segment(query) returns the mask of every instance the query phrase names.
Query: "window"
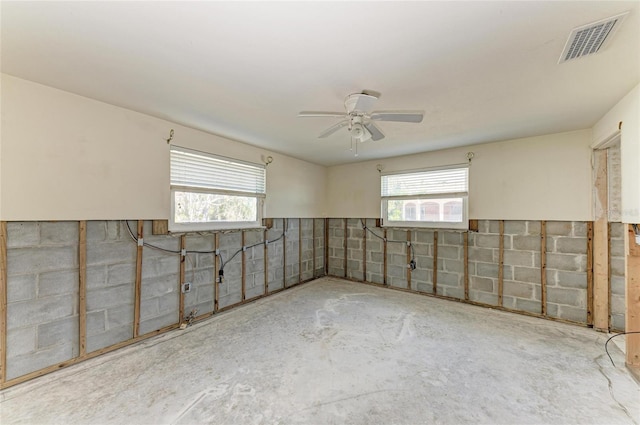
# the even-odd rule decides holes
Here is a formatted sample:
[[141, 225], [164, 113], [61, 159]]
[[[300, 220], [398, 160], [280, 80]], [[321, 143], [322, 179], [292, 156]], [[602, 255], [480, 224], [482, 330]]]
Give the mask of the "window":
[[266, 188], [266, 170], [265, 166], [222, 157], [172, 145], [170, 154], [171, 172], [170, 171], [172, 206], [170, 225], [170, 230], [176, 231], [225, 229], [257, 227], [261, 226], [263, 204]]
[[432, 169], [383, 174], [381, 178], [382, 215], [385, 226], [397, 226], [449, 228], [464, 229], [468, 228], [468, 166], [455, 166]]

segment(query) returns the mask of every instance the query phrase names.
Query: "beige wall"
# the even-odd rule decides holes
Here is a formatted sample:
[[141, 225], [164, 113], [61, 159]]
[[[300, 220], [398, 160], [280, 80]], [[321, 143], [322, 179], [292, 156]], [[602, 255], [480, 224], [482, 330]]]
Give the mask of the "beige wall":
[[145, 218], [167, 219], [169, 215], [169, 146], [166, 142], [170, 129], [175, 129], [174, 144], [259, 163], [270, 154], [275, 160], [268, 168], [266, 215], [274, 217], [317, 217], [323, 214], [326, 168], [118, 107], [3, 74], [2, 78], [1, 109], [2, 119], [0, 153], [0, 219], [5, 220], [63, 220]]
[[493, 143], [339, 166], [329, 167], [327, 181], [328, 215], [332, 217], [379, 217], [380, 211], [379, 174], [375, 165], [382, 164], [385, 171], [416, 169], [467, 162], [466, 153], [472, 151], [475, 155], [470, 170], [469, 216], [475, 219], [525, 219], [564, 220], [591, 220], [591, 173], [590, 156], [591, 130], [571, 132]]
[[622, 122], [622, 127], [620, 132], [621, 176], [621, 221], [627, 223], [640, 223], [640, 85], [638, 85], [614, 106], [593, 128], [593, 145], [596, 146], [618, 132], [619, 123]]

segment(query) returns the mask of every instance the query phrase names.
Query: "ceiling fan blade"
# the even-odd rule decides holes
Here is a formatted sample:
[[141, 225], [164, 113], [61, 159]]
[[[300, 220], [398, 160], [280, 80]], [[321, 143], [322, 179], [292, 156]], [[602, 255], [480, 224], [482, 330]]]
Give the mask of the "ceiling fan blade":
[[315, 111], [302, 111], [298, 113], [298, 117], [344, 117], [346, 114], [343, 112], [335, 112]]
[[376, 141], [384, 138], [385, 136], [376, 125], [372, 123], [368, 123], [363, 125], [368, 130], [371, 135], [371, 140]]
[[370, 114], [370, 120], [381, 121], [407, 122], [414, 123], [418, 123], [422, 122], [424, 115], [423, 111], [376, 111]]
[[367, 113], [371, 111], [377, 99], [377, 97], [367, 94], [358, 94], [357, 102], [352, 110], [361, 111]]
[[342, 121], [341, 121], [334, 125], [330, 127], [319, 135], [318, 138], [326, 138], [340, 129], [348, 125], [350, 120], [346, 119]]

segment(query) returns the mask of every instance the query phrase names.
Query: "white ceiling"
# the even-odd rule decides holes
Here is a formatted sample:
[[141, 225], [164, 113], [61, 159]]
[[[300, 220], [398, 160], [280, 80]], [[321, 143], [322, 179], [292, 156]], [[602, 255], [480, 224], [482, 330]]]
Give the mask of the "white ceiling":
[[[1, 2], [2, 72], [117, 105], [320, 164], [330, 165], [493, 141], [589, 128], [640, 81], [640, 2], [306, 2]], [[376, 110], [417, 109], [427, 113], [422, 124], [379, 123], [387, 138], [362, 144], [358, 159], [349, 150], [350, 138], [344, 129], [325, 139], [317, 139], [317, 134], [337, 121], [331, 118], [296, 118], [298, 110], [342, 111], [344, 96], [365, 89], [381, 92]], [[608, 47], [597, 54], [558, 65], [558, 59], [571, 29], [628, 10], [632, 11]]]

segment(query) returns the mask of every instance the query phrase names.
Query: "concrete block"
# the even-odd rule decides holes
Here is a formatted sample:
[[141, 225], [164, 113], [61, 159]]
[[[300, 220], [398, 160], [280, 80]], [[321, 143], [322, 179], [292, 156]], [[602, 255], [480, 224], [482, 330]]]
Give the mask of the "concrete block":
[[477, 234], [475, 236], [475, 243], [477, 247], [492, 248], [499, 248], [499, 235]]
[[[126, 223], [126, 222], [110, 220], [111, 221], [106, 221], [106, 241], [130, 241], [131, 239]], [[152, 225], [151, 221], [144, 221], [145, 226], [144, 233], [146, 235], [152, 235], [152, 230], [151, 232]], [[137, 221], [134, 220], [129, 222], [133, 234], [136, 235], [137, 229]]]
[[387, 245], [387, 253], [390, 254], [405, 254], [406, 256], [406, 250], [407, 248], [406, 243], [400, 242], [388, 242]]
[[26, 327], [16, 328], [8, 330], [7, 337], [6, 354], [8, 358], [16, 357], [22, 355], [35, 351], [36, 347], [36, 326], [28, 326]]
[[87, 232], [86, 236], [88, 244], [98, 241], [104, 241], [106, 238], [106, 221], [98, 221], [92, 220], [87, 222]]
[[576, 237], [587, 237], [587, 223], [585, 222], [572, 222], [573, 230], [572, 234]]
[[160, 314], [165, 314], [174, 313], [177, 315], [179, 308], [179, 292], [174, 292], [176, 293], [171, 293], [163, 295], [158, 298], [158, 307]]
[[626, 301], [624, 296], [615, 295], [615, 297], [612, 293], [611, 300], [611, 313], [613, 314], [624, 315], [626, 311]]
[[626, 330], [625, 325], [625, 317], [624, 315], [612, 314], [611, 320], [612, 328], [617, 330], [624, 331]]
[[407, 280], [401, 277], [393, 276], [389, 276], [387, 282], [390, 286], [398, 288], [407, 288], [408, 286]]
[[587, 238], [569, 237], [558, 237], [556, 240], [556, 251], [560, 253], [567, 253], [586, 254], [587, 248]]
[[68, 270], [66, 271], [59, 271], [42, 273], [39, 277], [38, 288], [38, 298], [55, 295], [70, 294], [77, 294], [79, 287], [79, 274], [78, 270]]
[[442, 289], [442, 295], [453, 298], [460, 299], [464, 299], [464, 289], [459, 287], [456, 287], [446, 286], [442, 288], [439, 287], [438, 289]]
[[415, 242], [419, 243], [432, 244], [433, 242], [433, 231], [419, 231], [417, 232], [416, 233]]
[[370, 272], [380, 274], [382, 273], [383, 265], [380, 263], [375, 263], [367, 262], [367, 272]]
[[565, 305], [558, 305], [558, 317], [563, 319], [570, 320], [582, 323], [586, 323], [587, 315], [586, 309], [582, 308], [577, 308]]
[[407, 258], [406, 254], [392, 254], [388, 256], [388, 264], [390, 265], [394, 265], [404, 267], [408, 264]]
[[624, 258], [625, 254], [624, 240], [622, 239], [613, 239], [612, 237], [611, 242], [611, 249], [610, 253], [612, 257], [620, 257]]
[[547, 266], [548, 269], [554, 269], [570, 271], [584, 271], [586, 267], [586, 256], [580, 255], [569, 254], [551, 253], [546, 254]]
[[541, 222], [539, 221], [528, 221], [526, 222], [527, 226], [527, 234], [532, 235], [540, 235], [541, 233]]
[[546, 221], [546, 234], [551, 235], [570, 236], [572, 233], [572, 222], [568, 221]]
[[459, 273], [442, 272], [438, 272], [437, 278], [438, 280], [437, 282], [438, 286], [442, 285], [446, 286], [450, 286], [457, 287], [461, 285], [462, 277]]
[[87, 336], [92, 336], [104, 332], [106, 329], [106, 314], [104, 310], [87, 313], [86, 330]]
[[[140, 313], [140, 317], [142, 321], [149, 318], [156, 317], [159, 313], [158, 302], [158, 298], [152, 298], [145, 300], [141, 300]], [[220, 285], [221, 287], [221, 292], [224, 285]]]
[[[134, 289], [133, 285], [126, 285], [121, 285], [92, 290], [88, 290], [86, 300], [88, 311], [102, 310], [111, 307], [118, 306], [124, 304], [133, 303]], [[145, 286], [143, 282], [143, 295], [145, 292]]]
[[7, 299], [8, 303], [13, 303], [15, 302], [33, 299], [36, 297], [37, 275], [33, 274], [26, 275], [22, 275], [8, 276], [7, 281]]
[[498, 299], [497, 295], [485, 292], [479, 291], [475, 291], [469, 290], [469, 296], [470, 300], [475, 302], [482, 303], [488, 305], [498, 305]]
[[136, 263], [125, 263], [123, 264], [116, 264], [107, 266], [107, 278], [106, 282], [108, 286], [111, 286], [123, 284], [134, 284], [136, 277]]
[[[135, 243], [131, 242], [106, 242], [104, 243], [87, 245], [87, 266], [104, 264], [125, 263], [131, 263], [136, 261], [136, 253], [137, 247]], [[143, 255], [143, 258], [149, 258], [153, 250], [145, 248]]]
[[610, 223], [610, 230], [611, 238], [619, 239], [623, 239], [624, 238], [625, 226], [623, 223]]
[[8, 249], [7, 254], [7, 275], [11, 276], [19, 274], [27, 274], [39, 272], [60, 270], [78, 268], [77, 257], [77, 248], [73, 247], [39, 247], [37, 248], [22, 248]]
[[134, 319], [134, 307], [133, 303], [129, 304], [125, 304], [107, 309], [106, 314], [106, 328], [111, 329], [123, 326], [132, 324]]
[[40, 222], [40, 245], [77, 245], [79, 240], [79, 226], [78, 222], [66, 222]]
[[529, 283], [518, 282], [505, 280], [503, 288], [503, 294], [509, 296], [527, 299], [532, 299], [534, 292], [534, 285]]
[[431, 255], [430, 249], [430, 245], [426, 244], [413, 243], [412, 247], [414, 255], [421, 255], [426, 256]]
[[510, 265], [532, 267], [534, 260], [534, 256], [532, 251], [524, 251], [504, 250], [504, 263]]
[[460, 273], [464, 273], [464, 261], [460, 260], [456, 260], [446, 259], [444, 261], [444, 270], [451, 272]]
[[463, 249], [462, 247], [452, 246], [448, 246], [444, 245], [442, 246], [438, 246], [438, 258], [459, 259], [461, 258], [461, 254]]
[[12, 303], [7, 305], [7, 327], [10, 329], [49, 322], [65, 317], [73, 315], [78, 301], [67, 296], [53, 296], [44, 298], [23, 301]]
[[414, 286], [416, 290], [416, 291], [426, 293], [432, 294], [433, 292], [433, 288], [432, 283], [424, 282], [415, 282]]
[[347, 265], [349, 271], [362, 271], [362, 263], [361, 261], [353, 260], [348, 260]]
[[488, 278], [484, 278], [476, 276], [469, 276], [469, 282], [470, 288], [479, 291], [490, 292], [494, 292], [494, 280]]
[[418, 268], [414, 270], [411, 272], [412, 280], [413, 281], [431, 282], [431, 272], [427, 270]]
[[361, 250], [362, 248], [362, 239], [348, 239], [347, 242], [347, 248], [352, 249]]
[[390, 277], [395, 277], [404, 278], [405, 276], [405, 268], [401, 266], [388, 265], [387, 268], [387, 276]]
[[25, 247], [39, 246], [40, 222], [7, 222], [7, 249]]
[[368, 269], [367, 274], [367, 281], [375, 283], [383, 284], [383, 276], [380, 274], [368, 272], [370, 271]]
[[475, 261], [489, 263], [493, 262], [493, 249], [481, 248], [470, 247], [468, 254], [469, 261]]
[[133, 329], [131, 325], [129, 326], [124, 326], [108, 330], [102, 333], [87, 337], [87, 342], [86, 346], [89, 353], [130, 339], [133, 334]]
[[491, 220], [490, 219], [489, 224], [488, 232], [485, 233], [488, 233], [499, 234], [499, 221], [497, 220]]
[[97, 266], [91, 266], [87, 267], [86, 272], [86, 281], [87, 289], [93, 289], [101, 287], [106, 286], [107, 272], [107, 265], [99, 265]]
[[569, 305], [571, 306], [584, 308], [586, 305], [586, 290], [567, 288], [548, 287], [547, 290], [547, 300], [549, 303]]
[[562, 271], [558, 270], [556, 277], [556, 281], [555, 283], [559, 286], [567, 288], [575, 288], [586, 289], [587, 285], [587, 279], [586, 272], [572, 272]]
[[521, 235], [527, 233], [527, 226], [525, 221], [506, 220], [504, 223], [504, 234]]
[[612, 274], [611, 279], [611, 291], [612, 295], [616, 295], [625, 296], [625, 278], [620, 276], [613, 276]]
[[484, 263], [476, 263], [476, 274], [481, 277], [498, 278], [498, 264]]
[[443, 243], [446, 245], [457, 245], [462, 246], [463, 244], [463, 237], [461, 232], [458, 232], [447, 231], [443, 232]]
[[22, 355], [15, 357], [7, 358], [7, 379], [12, 379], [70, 359], [74, 357], [76, 353], [73, 346], [68, 344], [58, 344], [48, 348], [31, 353], [28, 355]]
[[540, 236], [526, 235], [528, 236], [522, 235], [513, 235], [513, 248], [517, 250], [540, 251], [541, 245], [541, 240]]
[[37, 349], [45, 348], [54, 345], [64, 343], [69, 343], [74, 345], [78, 345], [79, 329], [79, 320], [78, 316], [71, 316], [38, 325], [37, 330]]
[[625, 276], [625, 263], [623, 258], [611, 258], [611, 268], [610, 270], [612, 275], [621, 276]]
[[541, 312], [541, 302], [538, 300], [532, 300], [519, 298], [515, 298], [515, 309], [521, 311], [525, 311], [540, 314]]
[[535, 283], [540, 284], [541, 278], [541, 272], [539, 268], [521, 267], [515, 266], [513, 271], [514, 275], [514, 280], [521, 282]]
[[383, 253], [375, 252], [370, 252], [369, 255], [369, 260], [373, 262], [382, 263], [384, 260]]

